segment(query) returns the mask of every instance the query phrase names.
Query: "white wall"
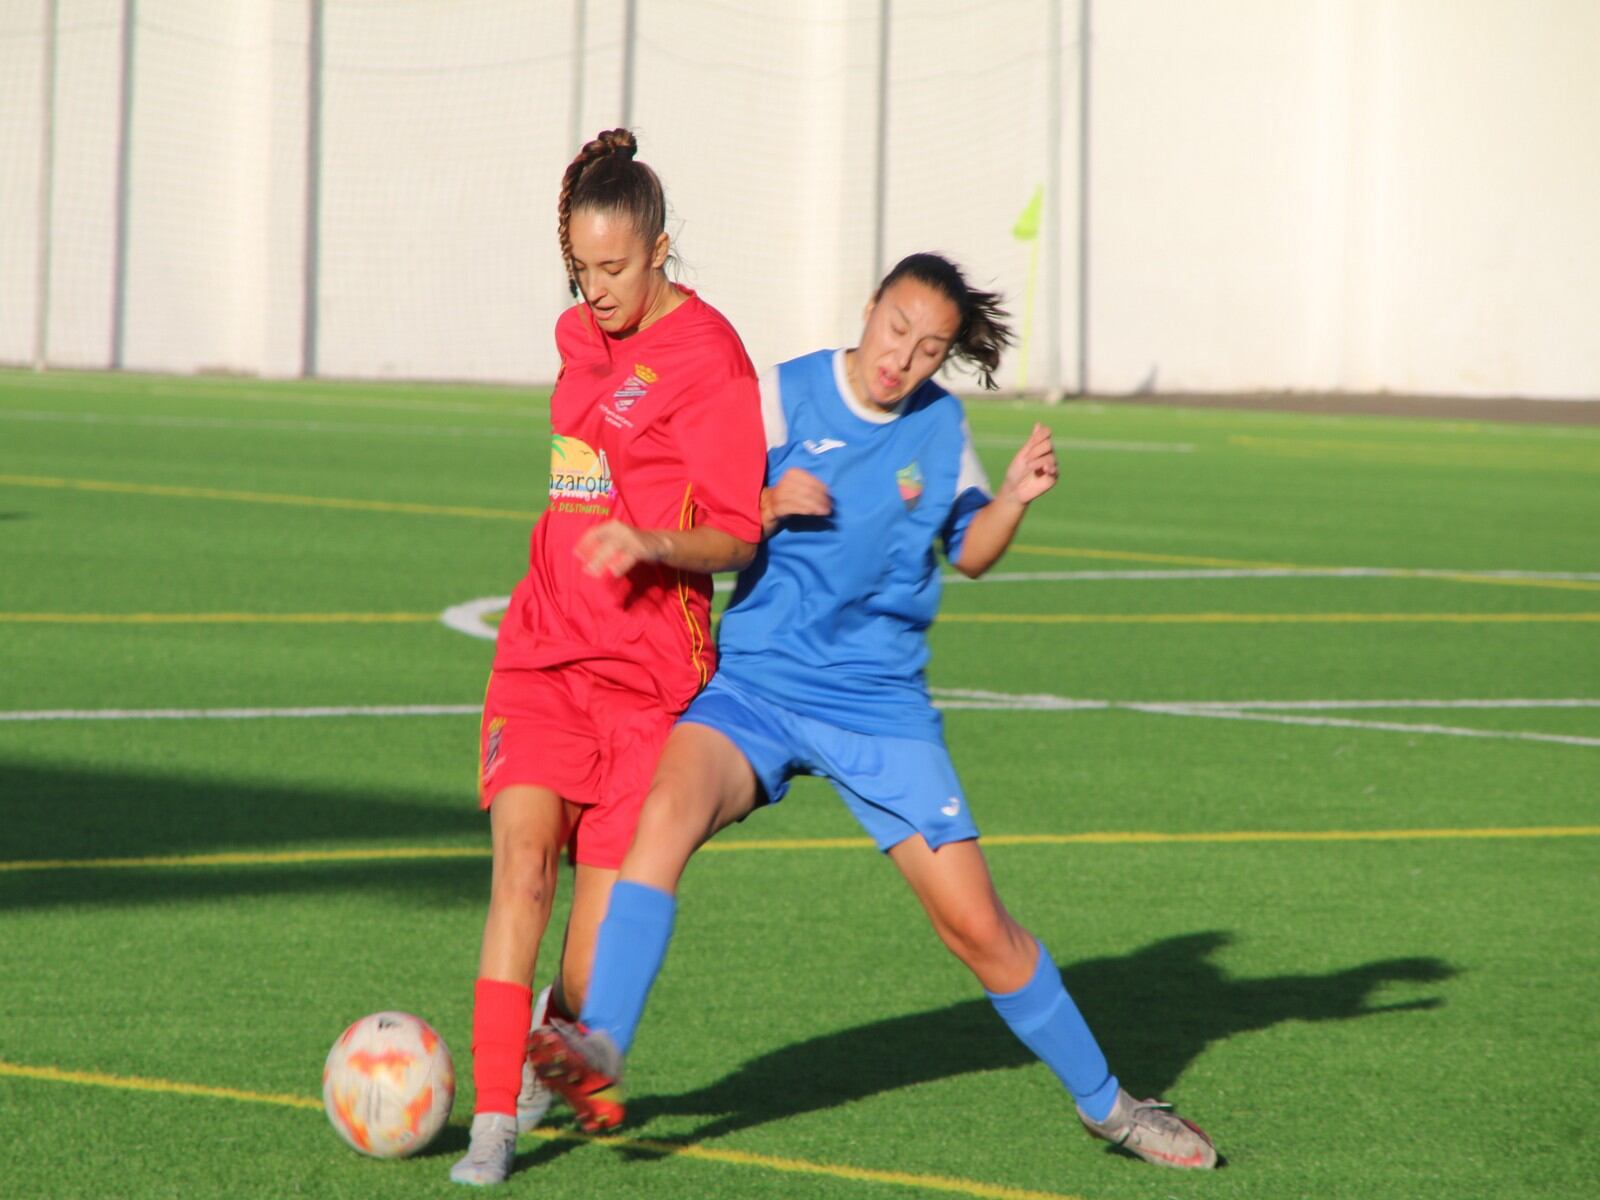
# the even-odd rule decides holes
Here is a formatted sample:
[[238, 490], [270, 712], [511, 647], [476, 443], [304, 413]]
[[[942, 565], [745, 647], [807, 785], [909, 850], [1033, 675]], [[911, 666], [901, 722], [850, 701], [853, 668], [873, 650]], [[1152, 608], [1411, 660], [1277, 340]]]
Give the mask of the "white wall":
[[1600, 75], [1591, 68], [1600, 44], [1600, 6], [1586, 0], [1548, 0], [1516, 5], [1489, 0], [1239, 0], [1203, 6], [1151, 0], [1096, 5], [1092, 152], [1090, 337], [1093, 386], [1104, 391], [1290, 389], [1568, 397], [1600, 397]]
[[[1087, 353], [1092, 391], [1336, 390], [1600, 397], [1600, 71], [1600, 5], [1591, 0], [1103, 0], [1092, 8]], [[540, 381], [555, 374], [550, 326], [567, 299], [554, 229], [556, 187], [574, 142], [622, 119], [623, 0], [326, 0], [316, 366], [325, 375]], [[639, 4], [632, 114], [645, 158], [664, 178], [687, 281], [734, 320], [759, 364], [852, 337], [873, 278], [879, 5], [868, 0], [649, 0]], [[304, 319], [309, 0], [140, 0], [135, 38], [124, 361], [132, 368], [299, 373]], [[1010, 228], [1047, 170], [1049, 0], [900, 0], [890, 34], [885, 261], [924, 247], [948, 251], [1032, 324], [1001, 382], [1045, 385], [1053, 361], [1071, 387], [1077, 360], [1078, 0], [1061, 0], [1062, 187], [1052, 199], [1063, 236], [1037, 264]], [[122, 0], [59, 0], [49, 361], [65, 367], [110, 364]], [[34, 312], [43, 0], [9, 0], [0, 18], [0, 362], [29, 362], [40, 315]]]

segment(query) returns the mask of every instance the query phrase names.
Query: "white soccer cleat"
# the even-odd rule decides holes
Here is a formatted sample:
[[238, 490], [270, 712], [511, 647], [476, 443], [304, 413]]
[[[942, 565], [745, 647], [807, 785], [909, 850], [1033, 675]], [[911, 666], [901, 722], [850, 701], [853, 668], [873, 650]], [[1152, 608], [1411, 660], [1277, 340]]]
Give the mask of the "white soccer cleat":
[[478, 1186], [489, 1186], [503, 1183], [509, 1175], [514, 1161], [517, 1135], [517, 1121], [512, 1116], [496, 1113], [479, 1113], [474, 1116], [471, 1128], [471, 1140], [467, 1152], [450, 1170], [450, 1179], [457, 1183]]
[[[522, 1065], [521, 1086], [517, 1099], [516, 1127], [519, 1133], [528, 1132], [536, 1128], [545, 1117], [554, 1098], [554, 1094], [537, 1076], [530, 1061], [525, 1057]], [[546, 1023], [553, 988], [547, 985], [539, 994], [533, 1006], [530, 1033]]]
[[1154, 1099], [1138, 1100], [1120, 1088], [1113, 1109], [1103, 1121], [1094, 1121], [1078, 1108], [1078, 1117], [1092, 1136], [1106, 1140], [1149, 1162], [1168, 1167], [1183, 1169], [1214, 1169], [1218, 1163], [1218, 1156], [1210, 1137], [1196, 1125], [1173, 1112], [1170, 1105]]

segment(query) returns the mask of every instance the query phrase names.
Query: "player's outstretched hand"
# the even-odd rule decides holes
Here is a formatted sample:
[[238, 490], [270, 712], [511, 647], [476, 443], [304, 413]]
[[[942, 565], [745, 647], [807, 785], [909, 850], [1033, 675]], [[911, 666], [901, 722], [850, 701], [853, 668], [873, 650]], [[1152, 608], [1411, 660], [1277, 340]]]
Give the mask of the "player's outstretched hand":
[[761, 496], [761, 513], [764, 532], [770, 534], [780, 520], [790, 516], [828, 516], [832, 512], [831, 498], [826, 485], [815, 476], [801, 468], [791, 467], [775, 486], [763, 489]]
[[1041, 424], [1036, 424], [1029, 436], [1008, 466], [1001, 488], [1001, 494], [1021, 504], [1027, 504], [1052, 488], [1059, 477], [1059, 464], [1053, 447], [1051, 430]]
[[612, 520], [590, 528], [581, 537], [573, 550], [583, 563], [587, 573], [594, 576], [609, 575], [621, 577], [639, 563], [657, 561], [664, 551], [660, 537], [634, 528], [619, 521]]

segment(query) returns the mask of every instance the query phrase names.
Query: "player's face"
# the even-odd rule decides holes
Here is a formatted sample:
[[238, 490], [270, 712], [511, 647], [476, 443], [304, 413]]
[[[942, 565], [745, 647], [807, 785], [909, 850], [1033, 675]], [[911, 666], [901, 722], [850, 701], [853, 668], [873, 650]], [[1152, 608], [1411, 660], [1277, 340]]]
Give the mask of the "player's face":
[[668, 252], [668, 238], [663, 232], [652, 245], [639, 235], [627, 214], [583, 208], [570, 216], [569, 233], [578, 285], [601, 330], [613, 336], [623, 336], [638, 329], [647, 316], [661, 307], [672, 287], [662, 271]]
[[914, 391], [941, 367], [960, 328], [960, 315], [956, 303], [940, 291], [914, 278], [904, 277], [891, 284], [866, 310], [866, 320], [861, 339], [848, 363], [848, 371], [859, 397], [887, 410]]

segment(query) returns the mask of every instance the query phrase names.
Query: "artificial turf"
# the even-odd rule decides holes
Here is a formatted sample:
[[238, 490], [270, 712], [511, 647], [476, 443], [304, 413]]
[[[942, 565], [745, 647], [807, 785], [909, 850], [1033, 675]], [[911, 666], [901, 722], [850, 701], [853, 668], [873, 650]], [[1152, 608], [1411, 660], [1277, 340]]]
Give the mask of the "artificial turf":
[[[1599, 431], [1589, 428], [1125, 406], [970, 404], [971, 426], [993, 477], [1036, 419], [1055, 427], [1066, 469], [998, 570], [1021, 578], [948, 586], [930, 674], [1002, 896], [1048, 947], [1129, 1088], [1168, 1096], [1214, 1134], [1230, 1165], [1212, 1177], [1159, 1171], [1083, 1139], [1054, 1078], [1011, 1038], [826, 786], [810, 782], [725, 835], [689, 868], [676, 941], [630, 1060], [631, 1120], [622, 1143], [574, 1141], [561, 1121], [525, 1138], [507, 1195], [700, 1197], [1053, 1196], [1422, 1197], [1588, 1195], [1600, 1187], [1600, 1150], [1582, 1103], [1600, 1080], [1594, 983], [1600, 976], [1600, 725]], [[443, 1195], [470, 1116], [469, 1003], [488, 880], [486, 827], [472, 792], [477, 723], [471, 714], [214, 717], [205, 710], [475, 704], [493, 647], [440, 623], [446, 608], [511, 590], [545, 486], [546, 398], [527, 390], [0, 373], [0, 1022], [0, 1195], [57, 1197]], [[453, 1122], [423, 1157], [365, 1161], [335, 1139], [318, 1107], [319, 1066], [332, 1038], [358, 1015], [390, 1007], [425, 1015], [453, 1046], [462, 1083]], [[184, 710], [188, 716], [82, 719], [111, 710]]]

